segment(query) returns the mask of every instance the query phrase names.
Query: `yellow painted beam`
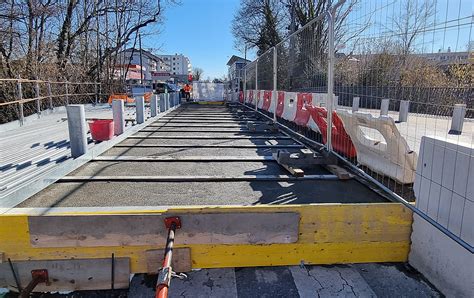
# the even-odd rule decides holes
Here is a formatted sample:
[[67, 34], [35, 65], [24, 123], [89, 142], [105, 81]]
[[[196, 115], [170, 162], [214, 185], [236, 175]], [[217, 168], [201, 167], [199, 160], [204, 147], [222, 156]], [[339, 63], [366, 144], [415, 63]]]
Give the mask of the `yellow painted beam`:
[[[255, 216], [263, 212], [298, 212], [300, 216], [298, 243], [289, 244], [255, 245], [190, 245], [181, 247], [190, 247], [193, 268], [208, 268], [254, 266], [288, 265], [304, 263], [309, 264], [356, 263], [365, 262], [402, 262], [407, 260], [409, 249], [412, 218], [412, 213], [400, 204], [392, 203], [380, 203], [376, 204], [313, 204], [309, 205], [224, 207], [182, 207], [163, 210], [145, 210], [97, 212], [82, 212], [55, 213], [53, 208], [47, 215], [84, 214], [127, 214], [160, 213], [178, 214], [183, 213], [195, 213], [256, 212]], [[129, 257], [131, 261], [131, 270], [135, 273], [147, 271], [145, 251], [151, 249], [162, 248], [151, 246], [88, 247], [60, 248], [33, 248], [30, 243], [28, 223], [28, 214], [0, 215], [0, 254], [4, 252], [4, 257], [14, 260], [36, 260], [82, 258], [103, 258], [115, 253], [115, 257]]]

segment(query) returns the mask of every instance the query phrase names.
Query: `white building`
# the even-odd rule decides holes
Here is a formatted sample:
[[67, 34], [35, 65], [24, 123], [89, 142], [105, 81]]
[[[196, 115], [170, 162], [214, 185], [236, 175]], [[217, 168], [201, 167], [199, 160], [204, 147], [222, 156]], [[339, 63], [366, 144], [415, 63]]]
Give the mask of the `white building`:
[[[143, 80], [146, 82], [153, 82], [159, 80], [156, 75], [158, 73], [163, 73], [167, 71], [167, 65], [162, 59], [148, 51], [142, 50], [140, 56], [140, 50], [138, 49], [129, 48], [121, 52], [119, 56], [120, 72], [122, 75], [127, 73], [127, 79], [140, 79], [141, 72], [143, 75]], [[138, 78], [132, 76], [128, 76], [133, 72], [139, 72]], [[169, 78], [169, 73], [167, 74], [168, 78]]]
[[244, 71], [246, 64], [250, 62], [250, 61], [238, 56], [233, 55], [229, 60], [227, 64], [228, 68], [228, 78], [231, 85], [230, 88], [235, 91], [243, 90]]
[[[144, 81], [150, 83], [173, 80], [175, 82], [187, 82], [188, 76], [192, 71], [192, 67], [189, 58], [181, 54], [169, 55], [157, 55], [145, 50], [141, 50], [141, 56], [143, 67], [143, 77]], [[121, 52], [119, 57], [122, 70], [120, 72], [125, 73], [123, 69], [128, 68], [127, 76], [127, 78], [134, 79], [138, 79], [135, 77], [130, 77], [128, 74], [132, 73], [130, 70], [140, 69], [140, 50], [138, 49], [129, 48]], [[140, 73], [137, 78], [140, 79]]]
[[181, 54], [167, 55], [157, 55], [164, 63], [167, 66], [166, 71], [170, 73], [170, 77], [175, 79], [175, 81], [187, 82], [188, 75], [192, 73], [192, 66], [189, 58]]

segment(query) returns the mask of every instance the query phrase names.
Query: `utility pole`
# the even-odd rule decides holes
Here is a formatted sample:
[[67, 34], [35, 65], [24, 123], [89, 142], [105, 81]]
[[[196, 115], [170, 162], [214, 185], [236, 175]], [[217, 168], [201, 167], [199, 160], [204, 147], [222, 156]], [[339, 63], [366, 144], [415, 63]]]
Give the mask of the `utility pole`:
[[139, 34], [139, 49], [140, 67], [141, 79], [140, 81], [143, 88], [144, 83], [143, 85], [143, 78], [144, 80], [143, 73], [143, 69], [142, 52], [142, 47], [141, 38], [141, 34]]

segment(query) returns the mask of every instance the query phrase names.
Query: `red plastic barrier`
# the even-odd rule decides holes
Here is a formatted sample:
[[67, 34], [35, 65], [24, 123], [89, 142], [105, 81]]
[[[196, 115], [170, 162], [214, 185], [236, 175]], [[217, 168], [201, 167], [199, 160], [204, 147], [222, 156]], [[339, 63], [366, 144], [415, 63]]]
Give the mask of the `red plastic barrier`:
[[254, 96], [253, 90], [249, 90], [248, 98], [247, 99], [247, 103], [252, 103], [253, 101], [253, 94]]
[[263, 98], [263, 104], [262, 109], [268, 111], [270, 107], [271, 103], [272, 95], [272, 91], [264, 91]]
[[91, 134], [93, 140], [100, 141], [104, 141], [112, 139], [114, 135], [114, 124], [113, 120], [107, 119], [103, 119], [99, 120], [94, 120], [90, 122], [89, 123], [90, 130]]
[[243, 91], [240, 91], [239, 94], [239, 102], [242, 103], [244, 102], [244, 98]]
[[285, 101], [285, 92], [283, 91], [278, 91], [278, 98], [276, 111], [276, 115], [279, 117], [281, 117], [283, 113], [284, 109]]
[[[345, 155], [346, 156], [351, 158], [357, 156], [356, 150], [352, 142], [350, 136], [346, 132], [343, 125], [341, 118], [337, 115], [336, 111], [333, 111], [332, 116], [332, 129], [331, 133], [332, 137], [332, 146], [334, 150]], [[323, 141], [325, 145], [327, 142], [327, 112], [326, 108], [320, 107], [315, 107], [311, 105], [307, 105], [306, 108], [309, 112], [312, 118], [317, 125], [322, 135]]]
[[312, 105], [312, 94], [310, 93], [298, 93], [297, 96], [297, 106], [296, 115], [294, 121], [297, 125], [304, 126], [306, 126], [310, 118], [310, 113], [306, 108], [307, 105]]

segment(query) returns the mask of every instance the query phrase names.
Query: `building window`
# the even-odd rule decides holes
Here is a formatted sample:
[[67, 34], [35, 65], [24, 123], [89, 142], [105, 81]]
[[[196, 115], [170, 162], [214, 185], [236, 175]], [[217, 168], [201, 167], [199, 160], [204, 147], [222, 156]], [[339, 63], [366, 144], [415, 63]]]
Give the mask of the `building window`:
[[173, 70], [175, 70], [175, 67], [173, 67]]
[[173, 61], [174, 60], [177, 58], [173, 57]]

